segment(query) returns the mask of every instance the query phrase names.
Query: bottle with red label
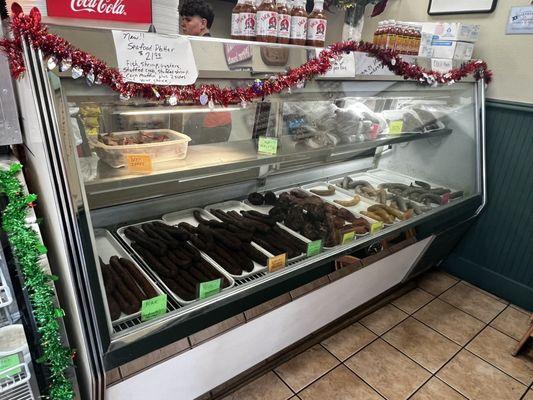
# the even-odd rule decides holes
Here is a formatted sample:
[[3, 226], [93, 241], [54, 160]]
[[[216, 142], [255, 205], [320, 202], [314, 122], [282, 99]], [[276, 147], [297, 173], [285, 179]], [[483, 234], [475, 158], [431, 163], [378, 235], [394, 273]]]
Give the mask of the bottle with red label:
[[256, 18], [257, 10], [253, 0], [245, 0], [244, 4], [241, 6], [240, 17], [241, 28], [240, 30], [241, 38], [245, 40], [255, 40], [256, 36]]
[[305, 9], [305, 0], [295, 0], [294, 6], [291, 12], [291, 28], [290, 43], [298, 45], [305, 45], [307, 38], [307, 25], [308, 15]]
[[327, 26], [327, 20], [323, 11], [324, 0], [315, 0], [314, 5], [314, 9], [308, 17], [307, 32], [307, 45], [317, 47], [324, 47], [325, 43], [326, 32]]
[[256, 40], [264, 42], [276, 43], [277, 39], [278, 29], [278, 14], [277, 9], [272, 0], [263, 0], [259, 7], [257, 8], [256, 21], [257, 25], [256, 29]]
[[238, 0], [238, 1], [235, 7], [234, 7], [232, 11], [231, 22], [231, 38], [234, 39], [240, 39], [242, 38], [241, 33], [241, 24], [240, 17], [241, 9], [244, 4], [244, 0]]
[[291, 16], [286, 4], [286, 0], [277, 0], [278, 24], [278, 33], [277, 42], [279, 43], [288, 44], [290, 41]]

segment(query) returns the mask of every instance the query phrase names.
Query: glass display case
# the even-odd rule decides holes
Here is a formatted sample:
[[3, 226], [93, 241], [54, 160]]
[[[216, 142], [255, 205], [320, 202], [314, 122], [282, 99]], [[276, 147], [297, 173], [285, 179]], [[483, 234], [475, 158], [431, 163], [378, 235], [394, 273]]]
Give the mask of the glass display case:
[[[63, 166], [65, 194], [73, 206], [72, 234], [80, 250], [78, 266], [81, 302], [91, 320], [106, 371], [272, 298], [321, 274], [338, 257], [364, 250], [397, 232], [414, 229], [421, 239], [473, 216], [483, 201], [483, 84], [467, 81], [448, 86], [430, 87], [391, 76], [320, 77], [292, 90], [251, 103], [222, 106], [167, 105], [164, 101], [150, 101], [140, 98], [124, 99], [104, 86], [88, 86], [85, 80], [37, 66], [33, 75], [47, 93], [50, 115], [49, 146], [55, 148]], [[237, 70], [224, 58], [226, 42], [206, 39], [191, 39], [200, 76], [197, 83], [214, 83], [229, 87], [246, 85], [280, 70], [263, 64], [259, 44], [250, 45], [252, 57]], [[74, 43], [116, 66], [110, 31], [87, 30], [81, 35], [71, 35]], [[289, 52], [286, 67], [297, 66], [315, 52], [307, 47], [277, 45], [272, 48]], [[163, 299], [163, 309], [149, 311], [142, 302], [154, 298]], [[43, 64], [39, 54], [29, 54], [38, 66]], [[61, 33], [68, 38], [69, 27]]]

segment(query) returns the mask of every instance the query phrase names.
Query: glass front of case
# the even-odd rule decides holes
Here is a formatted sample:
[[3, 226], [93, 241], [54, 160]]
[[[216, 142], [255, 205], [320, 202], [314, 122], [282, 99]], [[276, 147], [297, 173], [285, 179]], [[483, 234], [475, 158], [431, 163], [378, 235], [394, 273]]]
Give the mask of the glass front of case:
[[[62, 137], [70, 152], [80, 184], [80, 194], [92, 233], [95, 265], [89, 267], [97, 312], [106, 322], [112, 347], [118, 348], [167, 326], [177, 325], [234, 298], [241, 298], [264, 285], [271, 285], [286, 274], [322, 263], [394, 230], [406, 229], [480, 194], [480, 161], [477, 86], [471, 82], [432, 88], [390, 77], [377, 80], [324, 78], [308, 82], [305, 86], [255, 102], [226, 106], [172, 106], [139, 98], [122, 101], [117, 94], [102, 86], [88, 87], [82, 78], [76, 80], [53, 71], [49, 75]], [[199, 83], [213, 83], [233, 87], [254, 83], [255, 76], [246, 71], [224, 71], [218, 79], [215, 72], [203, 71]], [[145, 300], [167, 295], [162, 308], [148, 309]]]

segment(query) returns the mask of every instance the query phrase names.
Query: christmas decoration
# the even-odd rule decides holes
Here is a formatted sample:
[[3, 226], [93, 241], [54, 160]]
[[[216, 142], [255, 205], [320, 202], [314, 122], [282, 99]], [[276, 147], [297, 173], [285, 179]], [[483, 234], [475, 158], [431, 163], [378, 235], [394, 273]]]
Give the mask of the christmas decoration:
[[18, 78], [24, 73], [25, 69], [22, 53], [22, 37], [26, 38], [34, 49], [41, 50], [49, 66], [55, 66], [59, 60], [59, 70], [63, 72], [71, 68], [72, 77], [78, 78], [84, 75], [89, 82], [95, 76], [95, 84], [105, 85], [120, 95], [121, 100], [126, 101], [135, 96], [139, 96], [150, 99], [164, 101], [169, 104], [194, 104], [213, 105], [245, 104], [255, 99], [262, 99], [269, 95], [303, 85], [307, 81], [330, 70], [335, 62], [342, 54], [354, 51], [365, 52], [374, 57], [397, 75], [417, 81], [421, 84], [435, 86], [441, 84], [452, 84], [472, 74], [478, 80], [484, 78], [487, 84], [492, 80], [492, 74], [485, 62], [478, 60], [469, 61], [459, 68], [443, 73], [426, 70], [402, 60], [398, 53], [389, 49], [381, 49], [371, 43], [350, 41], [336, 43], [323, 50], [319, 55], [299, 67], [263, 80], [257, 80], [247, 86], [232, 88], [222, 88], [217, 85], [209, 85], [165, 86], [125, 82], [123, 77], [117, 69], [108, 67], [103, 61], [73, 46], [64, 39], [49, 33], [46, 26], [41, 23], [40, 13], [37, 8], [32, 9], [29, 15], [24, 15], [20, 6], [15, 2], [12, 7], [12, 15], [11, 28], [15, 39], [0, 40], [0, 49], [4, 51], [8, 57], [13, 78]]
[[67, 400], [75, 398], [72, 383], [67, 376], [67, 370], [72, 364], [73, 352], [67, 347], [63, 346], [59, 330], [59, 324], [58, 319], [64, 317], [65, 312], [54, 304], [54, 289], [50, 282], [57, 281], [57, 277], [46, 274], [40, 264], [40, 256], [46, 253], [46, 248], [41, 242], [36, 232], [26, 224], [28, 207], [34, 207], [37, 196], [33, 194], [25, 195], [21, 184], [17, 177], [22, 168], [21, 164], [13, 163], [8, 170], [0, 170], [0, 192], [5, 194], [9, 201], [3, 215], [3, 228], [6, 233], [24, 278], [24, 284], [30, 299], [38, 329], [43, 356], [37, 361], [44, 364], [49, 368], [50, 376], [49, 397], [53, 400]]

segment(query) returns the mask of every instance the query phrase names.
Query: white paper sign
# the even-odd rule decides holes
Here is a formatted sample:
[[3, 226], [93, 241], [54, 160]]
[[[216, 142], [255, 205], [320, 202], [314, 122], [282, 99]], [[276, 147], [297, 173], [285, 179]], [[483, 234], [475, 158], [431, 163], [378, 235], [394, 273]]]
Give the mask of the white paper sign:
[[185, 38], [169, 38], [153, 33], [118, 31], [113, 31], [113, 35], [117, 57], [118, 69], [124, 77], [125, 81], [139, 83], [163, 85], [187, 85], [195, 83], [198, 73], [190, 42]]
[[533, 34], [533, 5], [529, 6], [519, 7], [512, 7], [510, 13], [506, 33], [509, 34]]
[[359, 52], [355, 52], [355, 71], [357, 75], [394, 75], [388, 68], [383, 66], [377, 58], [369, 56], [367, 53]]
[[[326, 77], [355, 77], [355, 64], [353, 52], [349, 53], [344, 53], [337, 61], [333, 62], [332, 68], [323, 75]], [[318, 56], [322, 50], [317, 50], [316, 55]]]

